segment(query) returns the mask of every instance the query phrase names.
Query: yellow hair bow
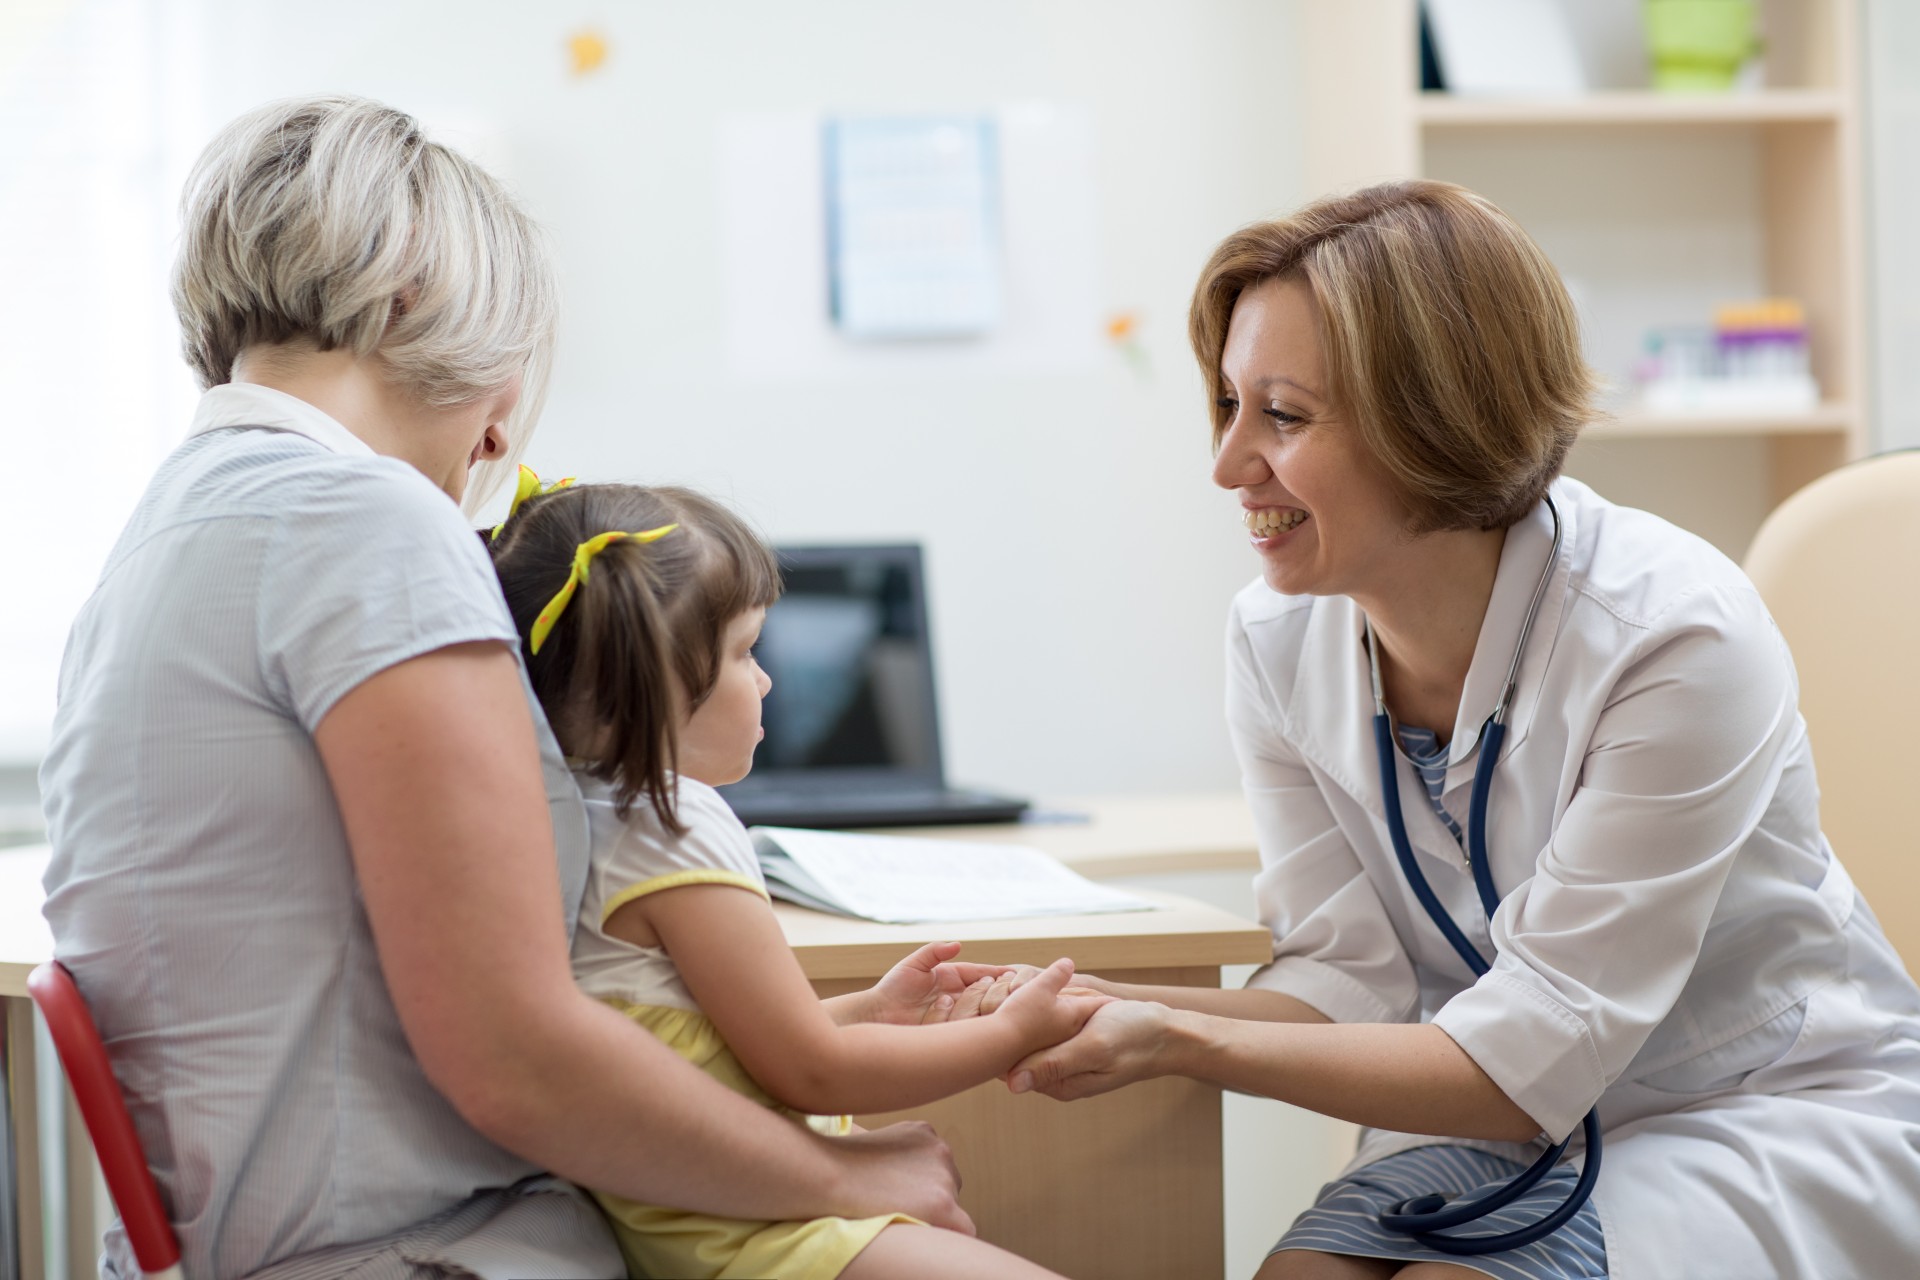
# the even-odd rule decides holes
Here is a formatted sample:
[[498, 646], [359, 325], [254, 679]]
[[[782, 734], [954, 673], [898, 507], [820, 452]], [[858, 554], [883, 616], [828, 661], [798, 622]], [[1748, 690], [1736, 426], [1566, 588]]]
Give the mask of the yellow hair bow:
[[550, 493], [570, 486], [575, 478], [570, 476], [543, 486], [535, 472], [524, 464], [518, 467], [518, 476], [514, 494], [506, 518], [491, 531], [489, 541], [497, 540], [508, 521], [514, 516], [525, 501], [537, 494]]
[[572, 599], [578, 585], [586, 580], [590, 561], [611, 543], [624, 539], [632, 539], [643, 544], [654, 542], [678, 528], [677, 523], [638, 532], [610, 531], [596, 536], [578, 545], [569, 575], [563, 586], [542, 610], [536, 619], [530, 633], [530, 652], [537, 654], [560, 616]]

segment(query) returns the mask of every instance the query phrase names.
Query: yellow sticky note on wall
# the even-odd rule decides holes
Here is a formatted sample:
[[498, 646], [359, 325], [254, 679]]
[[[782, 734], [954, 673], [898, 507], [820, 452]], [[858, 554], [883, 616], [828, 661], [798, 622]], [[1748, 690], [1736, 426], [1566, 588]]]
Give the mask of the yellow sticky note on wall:
[[604, 62], [608, 53], [608, 42], [598, 31], [584, 30], [572, 36], [567, 43], [571, 73], [576, 76], [584, 76], [598, 70]]

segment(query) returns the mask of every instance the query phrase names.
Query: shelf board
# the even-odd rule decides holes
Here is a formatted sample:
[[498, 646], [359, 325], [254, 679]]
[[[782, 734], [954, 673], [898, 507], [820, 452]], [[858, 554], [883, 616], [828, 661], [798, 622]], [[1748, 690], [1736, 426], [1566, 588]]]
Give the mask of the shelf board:
[[1643, 439], [1794, 435], [1843, 435], [1852, 431], [1857, 416], [1852, 405], [1835, 401], [1810, 411], [1781, 414], [1655, 414], [1631, 408], [1618, 410], [1611, 418], [1588, 426], [1582, 436], [1598, 439]]
[[1718, 94], [1670, 94], [1641, 91], [1609, 91], [1559, 97], [1479, 98], [1427, 92], [1416, 96], [1415, 119], [1425, 128], [1518, 128], [1548, 126], [1673, 125], [1735, 125], [1833, 122], [1841, 117], [1846, 101], [1839, 91], [1807, 89]]

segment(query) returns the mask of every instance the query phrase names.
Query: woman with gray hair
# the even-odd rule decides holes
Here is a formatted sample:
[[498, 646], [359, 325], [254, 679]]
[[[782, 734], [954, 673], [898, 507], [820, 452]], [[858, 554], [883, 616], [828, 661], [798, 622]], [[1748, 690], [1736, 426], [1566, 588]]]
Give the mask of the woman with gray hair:
[[[815, 1136], [718, 1085], [571, 981], [567, 942], [584, 884], [588, 840], [581, 801], [517, 663], [517, 637], [484, 552], [457, 507], [475, 465], [509, 462], [531, 431], [550, 354], [555, 308], [551, 270], [537, 230], [495, 181], [394, 110], [356, 98], [279, 102], [237, 120], [210, 146], [190, 178], [174, 292], [189, 360], [207, 389], [186, 441], [162, 463], [71, 631], [43, 787], [53, 848], [46, 907], [57, 949], [94, 1010], [193, 1276], [580, 1276], [620, 1274], [621, 1260], [591, 1204], [547, 1170], [634, 1198], [723, 1216], [786, 1219], [899, 1211], [965, 1231], [949, 1153], [925, 1125], [832, 1140]], [[947, 983], [975, 976], [930, 947], [837, 1011], [845, 1017], [917, 1021]], [[103, 1264], [109, 1276], [138, 1274], [117, 1228]]]

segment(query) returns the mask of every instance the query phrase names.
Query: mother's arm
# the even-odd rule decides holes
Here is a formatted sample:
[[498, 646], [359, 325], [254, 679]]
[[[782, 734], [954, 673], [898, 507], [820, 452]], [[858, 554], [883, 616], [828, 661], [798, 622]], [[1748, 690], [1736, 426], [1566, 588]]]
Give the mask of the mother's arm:
[[573, 984], [535, 734], [513, 655], [501, 644], [455, 645], [391, 667], [344, 695], [319, 725], [315, 737], [342, 814], [381, 965], [406, 1035], [428, 1077], [472, 1126], [504, 1147], [567, 1178], [637, 1200], [736, 1217], [782, 1219], [903, 1211], [939, 1225], [971, 1230], [956, 1200], [958, 1178], [946, 1146], [924, 1125], [904, 1125], [848, 1139], [822, 1139], [712, 1081], [620, 1014], [582, 994]]

